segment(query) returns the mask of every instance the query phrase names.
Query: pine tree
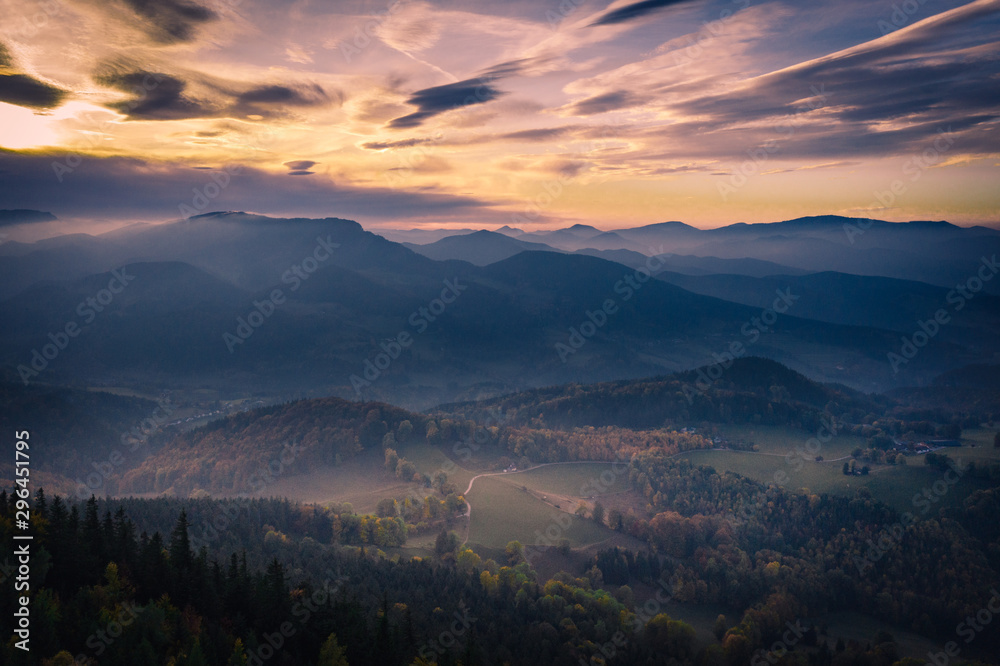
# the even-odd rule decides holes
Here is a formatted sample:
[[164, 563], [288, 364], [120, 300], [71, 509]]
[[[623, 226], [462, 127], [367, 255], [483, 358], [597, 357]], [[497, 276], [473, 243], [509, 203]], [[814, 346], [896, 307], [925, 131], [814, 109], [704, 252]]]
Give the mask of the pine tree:
[[242, 639], [237, 639], [234, 644], [233, 650], [225, 666], [246, 666], [247, 662], [246, 651], [243, 644]]
[[35, 496], [35, 508], [38, 514], [44, 519], [48, 519], [48, 506], [46, 497], [43, 488], [39, 488]]
[[322, 646], [319, 655], [318, 666], [349, 666], [343, 649], [339, 644], [335, 634], [330, 634]]
[[188, 531], [189, 527], [185, 510], [182, 509], [174, 528], [171, 533], [169, 551], [171, 564], [179, 571], [186, 571], [190, 570], [192, 562], [192, 556]]

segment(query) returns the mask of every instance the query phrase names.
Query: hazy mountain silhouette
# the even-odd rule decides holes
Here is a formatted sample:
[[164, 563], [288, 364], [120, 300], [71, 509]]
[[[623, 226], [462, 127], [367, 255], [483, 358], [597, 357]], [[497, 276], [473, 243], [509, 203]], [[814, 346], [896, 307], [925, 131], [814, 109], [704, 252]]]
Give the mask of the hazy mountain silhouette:
[[[402, 331], [413, 341], [398, 354], [362, 391], [363, 396], [423, 407], [449, 399], [573, 381], [596, 381], [645, 376], [704, 365], [740, 342], [745, 353], [773, 358], [813, 378], [871, 391], [929, 380], [943, 371], [982, 360], [983, 348], [948, 335], [934, 341], [934, 352], [917, 356], [898, 377], [886, 361], [886, 353], [898, 350], [900, 334], [870, 326], [842, 326], [833, 303], [848, 304], [850, 296], [827, 298], [828, 321], [814, 320], [826, 283], [784, 282], [798, 300], [770, 326], [752, 323], [775, 301], [776, 277], [726, 295], [742, 304], [694, 292], [660, 280], [650, 280], [632, 267], [583, 254], [525, 251], [482, 267], [458, 260], [435, 261], [342, 219], [278, 219], [233, 212], [210, 214], [174, 223], [144, 226], [105, 236], [62, 237], [0, 253], [0, 269], [8, 274], [17, 263], [23, 287], [0, 303], [0, 316], [13, 324], [0, 333], [7, 374], [24, 364], [70, 321], [80, 324], [81, 332], [35, 380], [136, 384], [152, 381], [214, 387], [226, 392], [302, 393], [359, 397], [352, 384]], [[90, 322], [77, 310], [84, 299], [101, 291], [121, 265], [137, 278]], [[746, 270], [770, 270], [758, 260], [664, 257], [664, 261], [729, 265], [747, 264]], [[484, 233], [450, 239], [445, 245], [517, 243], [501, 234]], [[461, 285], [453, 302], [429, 317], [425, 310], [448, 289], [448, 283]], [[707, 278], [701, 290], [724, 294], [718, 278]], [[847, 277], [828, 288], [862, 293]], [[877, 293], [864, 302], [870, 311], [880, 306]], [[267, 305], [275, 289], [281, 290], [282, 304]]]

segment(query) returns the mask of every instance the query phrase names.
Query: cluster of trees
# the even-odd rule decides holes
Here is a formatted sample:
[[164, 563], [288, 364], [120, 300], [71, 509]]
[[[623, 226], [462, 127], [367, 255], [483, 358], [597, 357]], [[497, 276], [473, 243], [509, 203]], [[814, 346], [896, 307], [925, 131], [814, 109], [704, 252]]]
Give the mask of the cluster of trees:
[[[612, 527], [647, 541], [656, 552], [666, 557], [662, 576], [670, 580], [674, 598], [693, 603], [719, 603], [740, 609], [767, 601], [771, 594], [786, 594], [810, 616], [843, 609], [860, 610], [929, 635], [946, 635], [963, 619], [983, 607], [983, 590], [1000, 582], [998, 527], [985, 527], [991, 513], [1000, 507], [995, 489], [971, 494], [963, 510], [915, 511], [910, 520], [861, 490], [855, 498], [795, 493], [707, 467], [649, 452], [632, 457], [629, 482], [649, 500], [648, 515], [629, 514]], [[618, 582], [627, 570], [631, 579], [645, 580], [631, 565], [611, 564], [622, 556], [608, 553], [599, 561]], [[996, 471], [980, 466], [974, 473], [988, 479]], [[949, 463], [944, 455], [928, 461], [943, 468]]]
[[382, 446], [384, 441], [420, 440], [424, 437], [425, 418], [402, 409], [381, 403], [358, 403], [335, 398], [298, 401], [233, 415], [185, 433], [161, 433], [149, 439], [149, 458], [122, 475], [121, 481], [108, 489], [112, 493], [172, 492], [186, 496], [200, 489], [220, 493], [254, 493], [278, 476], [297, 474], [316, 465], [336, 465], [364, 450]]
[[593, 427], [587, 426], [564, 430], [514, 426], [503, 428], [500, 432], [498, 444], [515, 457], [525, 457], [536, 462], [563, 462], [580, 460], [601, 461], [628, 460], [632, 455], [641, 451], [656, 450], [672, 454], [695, 449], [711, 448], [712, 442], [701, 435], [681, 432], [670, 429], [633, 430], [615, 426]]
[[[431, 479], [425, 475], [420, 474], [415, 465], [415, 464], [399, 456], [395, 449], [389, 446], [384, 449], [385, 465], [386, 470], [394, 474], [399, 480], [421, 483], [429, 486], [431, 483]], [[391, 443], [387, 441], [386, 444]]]
[[405, 522], [407, 531], [424, 532], [442, 523], [448, 523], [453, 519], [464, 514], [467, 506], [464, 497], [453, 492], [442, 498], [434, 495], [427, 495], [421, 500], [407, 496], [400, 501], [394, 498], [386, 498], [379, 501], [376, 507], [376, 514], [383, 518], [395, 518]]
[[[455, 539], [444, 539], [440, 560], [393, 560], [363, 548], [321, 544], [309, 535], [319, 531], [312, 509], [269, 499], [242, 506], [231, 527], [257, 535], [244, 540], [247, 548], [218, 558], [222, 538], [195, 548], [191, 533], [204, 515], [231, 514], [226, 504], [198, 499], [190, 513], [179, 500], [131, 500], [117, 507], [93, 498], [84, 504], [37, 494], [33, 509], [32, 633], [30, 654], [15, 648], [11, 640], [0, 647], [0, 662], [7, 664], [88, 664], [172, 666], [246, 666], [252, 663], [313, 666], [499, 665], [506, 663], [569, 666], [580, 663], [645, 664], [670, 653], [678, 664], [694, 666], [702, 656], [691, 628], [660, 613], [648, 619], [588, 580], [561, 573], [542, 585], [513, 547], [504, 563], [480, 559], [465, 548], [454, 554]], [[0, 559], [11, 557], [14, 506], [5, 494], [0, 503]], [[0, 598], [0, 632], [10, 636], [15, 602], [12, 586], [5, 586]], [[142, 524], [167, 526], [149, 534]]]
[[842, 467], [842, 473], [845, 475], [860, 475], [865, 476], [869, 474], [871, 468], [867, 465], [859, 465], [856, 460], [851, 460], [844, 463]]

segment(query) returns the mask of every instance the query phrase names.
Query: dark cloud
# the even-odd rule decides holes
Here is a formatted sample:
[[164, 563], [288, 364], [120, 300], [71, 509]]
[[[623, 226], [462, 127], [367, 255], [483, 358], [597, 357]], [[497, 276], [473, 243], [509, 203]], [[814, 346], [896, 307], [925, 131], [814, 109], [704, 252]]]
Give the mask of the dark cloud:
[[672, 6], [691, 2], [693, 0], [645, 0], [608, 12], [589, 25], [593, 26], [617, 24], [635, 19], [664, 8]]
[[[181, 203], [191, 207], [194, 192], [212, 191], [219, 175], [184, 165], [117, 157], [105, 158], [84, 155], [71, 171], [62, 173], [62, 181], [58, 182], [53, 172], [53, 161], [65, 164], [70, 154], [28, 153], [0, 150], [0, 174], [5, 185], [0, 190], [0, 209], [25, 209], [48, 210], [61, 219], [95, 217], [140, 220], [178, 219]], [[493, 210], [497, 202], [465, 196], [455, 196], [430, 189], [412, 192], [384, 187], [359, 188], [346, 184], [335, 184], [324, 178], [288, 178], [282, 173], [272, 173], [243, 166], [204, 210], [252, 210], [267, 214], [317, 217], [338, 216], [365, 222], [397, 220], [404, 217], [425, 217], [439, 219], [467, 219], [471, 217], [501, 223], [510, 216]]]
[[634, 96], [629, 92], [622, 90], [618, 90], [599, 95], [579, 101], [572, 105], [568, 110], [574, 115], [585, 116], [598, 114], [630, 106], [637, 102]]
[[154, 40], [163, 43], [170, 43], [188, 41], [193, 37], [196, 26], [217, 19], [217, 13], [190, 0], [124, 0], [125, 4], [131, 8], [144, 22], [146, 30]]
[[[201, 97], [191, 94], [189, 82], [175, 75], [135, 68], [131, 63], [114, 63], [103, 66], [93, 77], [96, 82], [133, 95], [132, 99], [112, 104], [108, 106], [133, 118], [152, 120], [171, 120], [204, 117], [260, 115], [265, 116], [281, 115], [286, 107], [323, 105], [330, 102], [331, 98], [322, 87], [312, 84], [297, 86], [268, 85], [255, 87], [240, 93], [232, 92], [233, 85], [212, 80], [198, 80]], [[339, 92], [335, 98], [341, 99]]]
[[413, 138], [409, 139], [396, 141], [386, 141], [368, 142], [361, 144], [361, 147], [368, 150], [381, 150], [403, 148], [407, 148], [432, 142], [430, 139], [425, 139]]
[[68, 92], [23, 74], [1, 74], [0, 79], [0, 101], [15, 105], [36, 108], [49, 108], [57, 106], [66, 96]]
[[33, 210], [16, 209], [14, 210], [0, 210], [0, 227], [47, 222], [58, 219], [50, 213], [41, 211]]
[[313, 84], [296, 88], [280, 85], [270, 85], [257, 87], [240, 94], [237, 98], [239, 105], [280, 105], [305, 106], [322, 104], [331, 100], [324, 89], [318, 85]]
[[170, 120], [210, 116], [216, 113], [217, 107], [184, 95], [187, 83], [176, 77], [161, 73], [142, 70], [134, 71], [111, 71], [95, 75], [94, 80], [103, 85], [134, 94], [132, 99], [111, 104], [110, 107], [133, 118], [160, 120]]
[[549, 55], [544, 55], [505, 61], [483, 71], [483, 79], [488, 82], [494, 79], [518, 75], [531, 76], [550, 71], [552, 67], [554, 58]]
[[420, 90], [412, 94], [406, 103], [418, 107], [419, 111], [392, 120], [388, 126], [392, 128], [408, 128], [417, 127], [430, 118], [450, 110], [486, 103], [501, 96], [503, 92], [481, 79], [469, 79], [449, 84]]
[[497, 64], [485, 70], [484, 77], [488, 80], [492, 78], [507, 77], [523, 73], [527, 66], [531, 63], [535, 62], [535, 58], [523, 58]]
[[668, 105], [681, 116], [698, 119], [672, 127], [673, 131], [700, 136], [707, 145], [709, 135], [721, 135], [729, 145], [750, 146], [770, 140], [780, 140], [782, 156], [820, 157], [895, 154], [917, 150], [944, 129], [963, 133], [963, 152], [982, 154], [996, 152], [998, 141], [988, 129], [1000, 116], [1000, 88], [982, 83], [1000, 79], [1000, 63], [992, 46], [1000, 18], [997, 8], [983, 5], [966, 8], [898, 35], [752, 79], [747, 85], [726, 93], [697, 97]]
[[500, 135], [496, 138], [500, 140], [519, 141], [542, 141], [562, 136], [578, 128], [578, 126], [566, 126], [555, 128], [543, 128], [517, 131]]
[[0, 42], [0, 101], [15, 105], [33, 108], [49, 108], [57, 106], [67, 95], [66, 91], [19, 72], [10, 53], [4, 44]]
[[308, 170], [313, 166], [317, 164], [317, 162], [307, 160], [287, 161], [283, 165], [289, 168], [289, 173], [286, 175], [297, 176], [311, 175], [316, 172]]

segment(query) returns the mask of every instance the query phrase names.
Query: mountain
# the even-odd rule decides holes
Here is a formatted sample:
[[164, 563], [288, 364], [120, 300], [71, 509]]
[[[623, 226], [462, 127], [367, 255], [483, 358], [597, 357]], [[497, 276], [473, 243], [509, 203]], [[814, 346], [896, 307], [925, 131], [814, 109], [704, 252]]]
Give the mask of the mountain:
[[0, 298], [9, 297], [43, 280], [78, 278], [110, 269], [124, 263], [126, 253], [118, 243], [85, 234], [69, 234], [30, 243], [12, 242], [0, 243]]
[[49, 212], [23, 209], [5, 209], [0, 211], [0, 227], [41, 222], [55, 221], [57, 218]]
[[886, 329], [908, 334], [918, 330], [919, 322], [929, 320], [940, 308], [946, 311], [949, 321], [939, 328], [941, 339], [1000, 353], [1000, 341], [994, 333], [1000, 329], [1000, 297], [980, 293], [967, 300], [959, 292], [920, 282], [873, 276], [862, 276], [831, 272], [802, 275], [771, 275], [767, 277], [749, 277], [745, 275], [705, 275], [696, 277], [663, 271], [656, 277], [693, 292], [757, 307], [766, 307], [774, 298], [776, 292], [787, 288], [800, 297], [796, 307], [798, 315], [820, 321]]
[[421, 255], [438, 261], [451, 259], [467, 261], [479, 266], [484, 266], [510, 257], [523, 251], [558, 251], [548, 245], [516, 239], [503, 234], [484, 230], [462, 235], [450, 236], [426, 245], [403, 243], [406, 247]]
[[275, 459], [294, 460], [296, 470], [305, 470], [350, 459], [365, 449], [381, 449], [385, 434], [399, 432], [403, 421], [410, 421], [413, 441], [424, 441], [426, 417], [386, 404], [353, 402], [335, 398], [297, 401], [228, 416], [192, 431], [154, 436], [150, 439], [148, 457], [122, 474], [114, 487], [122, 494], [154, 492], [187, 495], [200, 489], [222, 494], [235, 494], [245, 490], [249, 479]]
[[525, 233], [519, 237], [521, 240], [544, 243], [560, 250], [572, 250], [577, 249], [582, 245], [591, 245], [590, 240], [603, 234], [604, 232], [590, 225], [576, 224], [570, 227], [549, 231], [537, 231]]
[[391, 241], [401, 243], [411, 243], [420, 245], [429, 244], [450, 236], [464, 235], [474, 233], [479, 230], [470, 228], [454, 229], [408, 229], [404, 230], [396, 229], [373, 229], [374, 232]]
[[669, 423], [689, 424], [703, 422], [726, 423], [794, 423], [810, 429], [828, 405], [835, 405], [836, 416], [851, 413], [855, 419], [867, 413], [882, 413], [888, 404], [887, 400], [864, 395], [842, 387], [821, 385], [777, 362], [759, 357], [738, 358], [713, 382], [706, 384], [703, 379], [714, 369], [709, 366], [665, 376], [582, 385], [574, 384], [536, 389], [484, 400], [441, 405], [431, 413], [482, 421], [500, 412], [507, 424], [559, 429], [563, 428], [616, 426], [634, 428], [654, 428]]
[[[420, 256], [398, 244], [363, 229], [356, 222], [339, 219], [272, 218], [240, 212], [215, 212], [175, 222], [137, 228], [126, 234], [62, 236], [0, 252], [0, 277], [6, 278], [1, 284], [0, 297], [11, 296], [31, 284], [53, 278], [66, 279], [108, 271], [128, 263], [182, 261], [247, 290], [263, 289], [278, 283], [286, 273], [304, 262], [345, 267], [387, 282], [402, 279], [411, 282], [423, 276], [436, 283], [453, 269]], [[341, 246], [344, 251], [330, 251]]]
[[515, 238], [526, 233], [522, 229], [510, 227], [509, 225], [504, 225], [504, 226], [496, 230], [496, 232]]
[[914, 387], [902, 387], [891, 390], [889, 395], [906, 403], [912, 409], [912, 418], [927, 419], [938, 418], [943, 414], [963, 414], [968, 424], [993, 423], [1000, 419], [1000, 365], [978, 363], [950, 370], [934, 378], [930, 385]]
[[[942, 221], [915, 221], [902, 223], [838, 216], [813, 216], [772, 223], [736, 223], [711, 229], [700, 229], [675, 221], [607, 231], [584, 225], [576, 225], [564, 229], [518, 233], [508, 229], [503, 234], [525, 241], [543, 243], [566, 253], [584, 250], [629, 251], [647, 255], [672, 255], [715, 259], [716, 266], [697, 265], [683, 268], [679, 263], [667, 269], [686, 274], [731, 273], [762, 277], [767, 275], [836, 272], [886, 277], [923, 282], [949, 288], [973, 278], [981, 261], [1000, 253], [1000, 230], [981, 226], [961, 227]], [[1000, 294], [1000, 280], [990, 280], [983, 287], [987, 293]], [[759, 262], [740, 267], [740, 262]], [[724, 267], [720, 262], [737, 262]]]
[[[0, 302], [0, 317], [15, 324], [0, 330], [1, 360], [9, 373], [35, 381], [83, 382], [106, 386], [164, 385], [212, 390], [225, 397], [256, 393], [273, 397], [329, 395], [386, 400], [413, 407], [571, 381], [599, 381], [652, 375], [699, 366], [731, 352], [770, 357], [817, 380], [840, 382], [868, 391], [926, 382], [943, 371], [983, 360], [983, 349], [944, 338], [935, 342], [935, 352], [913, 358], [899, 378], [887, 361], [887, 353], [898, 351], [900, 334], [873, 327], [835, 325], [808, 318], [805, 297], [746, 305], [694, 293], [626, 266], [590, 256], [549, 251], [522, 252], [482, 267], [456, 260], [435, 261], [342, 219], [282, 219], [225, 211], [173, 223], [136, 228], [112, 238], [81, 236], [34, 243], [0, 259], [0, 273], [15, 265], [23, 269], [21, 289]], [[98, 310], [84, 301], [102, 295], [122, 266], [137, 277]], [[51, 360], [36, 356], [71, 323], [80, 330]], [[447, 241], [495, 246], [521, 241], [486, 232]]]

